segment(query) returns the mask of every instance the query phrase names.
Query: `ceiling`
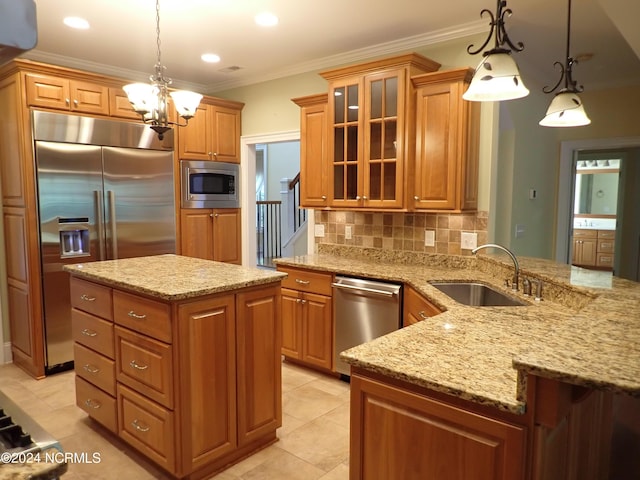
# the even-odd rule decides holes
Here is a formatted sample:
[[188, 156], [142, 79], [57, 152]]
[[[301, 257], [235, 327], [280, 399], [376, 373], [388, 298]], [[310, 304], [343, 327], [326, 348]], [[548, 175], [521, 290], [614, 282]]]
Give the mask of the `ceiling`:
[[[420, 0], [322, 0], [160, 0], [162, 62], [176, 86], [209, 93], [277, 78], [417, 49], [440, 42], [463, 38], [480, 44], [489, 30], [489, 16], [479, 16], [482, 9], [496, 10], [496, 0], [456, 0], [448, 2]], [[154, 0], [36, 0], [38, 19], [38, 46], [23, 56], [32, 59], [144, 82], [152, 72], [156, 60], [155, 5]], [[640, 3], [636, 0], [572, 0], [571, 55], [594, 54], [591, 60], [581, 62], [574, 69], [574, 78], [587, 89], [640, 84], [640, 38], [636, 23], [640, 15]], [[554, 85], [560, 75], [552, 63], [565, 60], [567, 3], [556, 0], [508, 0], [513, 15], [506, 20], [507, 31], [513, 42], [524, 42], [525, 50], [515, 55], [524, 79], [534, 77], [539, 85]], [[266, 9], [279, 16], [279, 25], [270, 28], [258, 27], [253, 20], [254, 15]], [[79, 16], [89, 21], [91, 28], [87, 30], [70, 29], [61, 23], [65, 16]], [[221, 62], [207, 65], [199, 57], [206, 52], [219, 54]], [[470, 56], [463, 56], [471, 67], [479, 63], [480, 55]]]

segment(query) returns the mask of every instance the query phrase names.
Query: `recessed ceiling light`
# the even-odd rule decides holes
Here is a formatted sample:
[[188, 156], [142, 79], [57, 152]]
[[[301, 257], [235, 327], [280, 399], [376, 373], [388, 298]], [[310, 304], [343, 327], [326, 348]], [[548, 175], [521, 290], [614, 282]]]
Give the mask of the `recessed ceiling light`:
[[201, 55], [201, 59], [205, 62], [210, 63], [217, 63], [221, 61], [220, 57], [216, 54], [210, 53], [206, 53]]
[[76, 29], [89, 29], [90, 25], [88, 21], [82, 18], [78, 17], [68, 17], [64, 18], [63, 23], [69, 27]]
[[278, 17], [274, 14], [269, 12], [263, 12], [258, 14], [254, 17], [256, 24], [265, 27], [269, 27], [277, 25], [279, 21]]

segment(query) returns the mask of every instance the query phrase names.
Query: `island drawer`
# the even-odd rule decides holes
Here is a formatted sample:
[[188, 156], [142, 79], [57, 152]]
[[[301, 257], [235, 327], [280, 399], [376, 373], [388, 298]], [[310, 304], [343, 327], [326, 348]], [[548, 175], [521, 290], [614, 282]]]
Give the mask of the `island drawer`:
[[115, 291], [113, 300], [114, 306], [114, 319], [115, 323], [165, 342], [171, 343], [172, 334], [171, 331], [170, 308], [169, 304], [156, 301], [118, 291]]
[[71, 312], [72, 322], [72, 336], [74, 341], [82, 344], [112, 359], [114, 358], [114, 342], [113, 323], [110, 321], [103, 320], [93, 315], [88, 314], [74, 308]]
[[287, 273], [287, 277], [283, 279], [281, 284], [282, 288], [286, 288], [328, 296], [332, 296], [332, 288], [331, 284], [333, 280], [333, 274], [298, 269], [287, 267], [278, 266], [279, 271]]
[[76, 375], [75, 379], [76, 393], [76, 405], [86, 412], [92, 418], [113, 432], [117, 434], [117, 422], [116, 399]]
[[115, 363], [114, 361], [95, 352], [75, 342], [74, 347], [74, 367], [76, 374], [103, 390], [111, 395], [115, 396]]
[[175, 460], [174, 431], [174, 416], [172, 412], [152, 402], [128, 388], [119, 384], [117, 396], [120, 415], [118, 429], [119, 436], [163, 467], [169, 471], [174, 471]]
[[403, 300], [403, 326], [408, 326], [419, 322], [428, 318], [442, 313], [441, 310], [431, 303], [414, 289], [408, 286], [405, 286]]
[[116, 358], [116, 379], [168, 408], [173, 408], [172, 368], [173, 364], [171, 346], [120, 327], [116, 326], [115, 330]]
[[70, 282], [70, 288], [71, 306], [78, 309], [98, 316], [108, 320], [112, 320], [112, 290], [107, 287], [83, 280], [75, 277], [71, 277]]

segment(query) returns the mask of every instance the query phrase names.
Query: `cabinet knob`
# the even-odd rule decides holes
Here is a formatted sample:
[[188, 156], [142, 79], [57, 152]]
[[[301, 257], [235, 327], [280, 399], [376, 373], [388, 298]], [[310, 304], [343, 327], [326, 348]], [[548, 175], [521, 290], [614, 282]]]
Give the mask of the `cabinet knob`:
[[327, 198], [327, 196], [325, 195], [323, 195], [321, 196], [322, 200], [326, 200]]
[[363, 196], [362, 199], [366, 201], [367, 199], [368, 201], [368, 197], [367, 196]]
[[355, 199], [359, 201], [361, 198], [358, 194], [355, 198]]
[[75, 99], [73, 103], [74, 103], [75, 106], [78, 106], [79, 103], [77, 99]]
[[69, 98], [65, 98], [65, 102], [68, 106], [70, 104], [70, 100]]
[[414, 196], [414, 200], [418, 201], [421, 199], [417, 196]]

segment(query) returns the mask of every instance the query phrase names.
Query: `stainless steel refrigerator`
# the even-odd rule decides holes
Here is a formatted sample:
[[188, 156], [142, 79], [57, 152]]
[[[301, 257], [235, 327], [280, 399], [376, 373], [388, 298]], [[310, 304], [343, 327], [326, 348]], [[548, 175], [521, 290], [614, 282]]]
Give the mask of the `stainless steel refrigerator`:
[[147, 125], [35, 111], [32, 115], [36, 162], [42, 275], [44, 324], [46, 343], [46, 373], [73, 368], [73, 347], [68, 273], [63, 271], [63, 265], [77, 263], [170, 253], [176, 252], [174, 193], [173, 136], [170, 130], [161, 142]]

